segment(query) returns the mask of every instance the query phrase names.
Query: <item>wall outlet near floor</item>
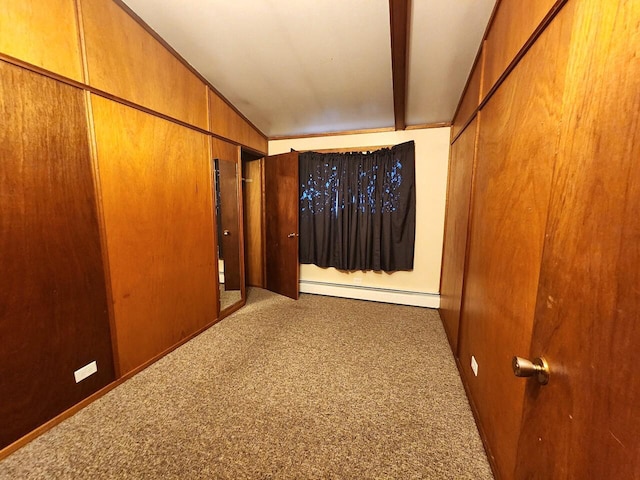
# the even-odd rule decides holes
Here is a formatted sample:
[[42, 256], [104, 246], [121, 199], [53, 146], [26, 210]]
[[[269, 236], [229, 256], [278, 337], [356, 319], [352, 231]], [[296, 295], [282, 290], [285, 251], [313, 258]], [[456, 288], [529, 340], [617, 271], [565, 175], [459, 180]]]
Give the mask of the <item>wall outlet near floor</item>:
[[94, 361], [82, 367], [74, 372], [75, 382], [78, 383], [83, 380], [97, 372], [97, 365], [96, 361]]
[[478, 364], [474, 356], [471, 356], [471, 367], [474, 374], [477, 378], [478, 372]]

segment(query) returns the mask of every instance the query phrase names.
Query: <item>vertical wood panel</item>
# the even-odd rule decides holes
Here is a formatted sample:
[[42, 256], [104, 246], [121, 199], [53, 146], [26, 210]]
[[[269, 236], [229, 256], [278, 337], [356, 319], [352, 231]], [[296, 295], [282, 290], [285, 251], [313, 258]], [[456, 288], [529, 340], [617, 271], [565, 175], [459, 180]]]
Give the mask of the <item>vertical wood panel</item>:
[[462, 129], [464, 125], [470, 118], [480, 103], [482, 73], [484, 54], [482, 51], [470, 75], [470, 77], [459, 107], [452, 125], [452, 136], [454, 139]]
[[[502, 478], [511, 478], [514, 471], [525, 384], [510, 371], [512, 355], [525, 355], [529, 352], [537, 287], [554, 161], [557, 145], [570, 26], [559, 15], [552, 23], [501, 86], [481, 112], [468, 257], [467, 276], [464, 289], [459, 351], [461, 366], [479, 415], [480, 425], [488, 441], [493, 460]], [[474, 376], [470, 366], [472, 354], [479, 364], [478, 377]]]
[[[0, 449], [109, 383], [114, 377], [104, 273], [101, 252], [85, 108], [81, 91], [0, 61], [0, 116], [3, 120], [0, 137], [0, 270], [4, 281], [0, 293], [0, 419]], [[98, 372], [76, 385], [73, 372], [92, 361], [97, 361]]]
[[266, 154], [268, 147], [268, 143], [266, 139], [248, 123], [220, 97], [213, 91], [209, 88], [209, 100], [211, 120], [211, 132]]
[[0, 52], [77, 81], [83, 81], [81, 56], [76, 15], [75, 0], [48, 0], [44, 2], [36, 0], [0, 0]]
[[468, 126], [453, 144], [451, 148], [451, 156], [449, 172], [447, 212], [444, 249], [443, 253], [440, 312], [447, 335], [454, 354], [457, 353], [458, 335], [462, 297], [464, 271], [466, 252], [473, 167], [475, 158], [475, 151], [478, 116]]
[[493, 86], [548, 13], [553, 7], [557, 0], [501, 0], [484, 44], [485, 61], [482, 91], [483, 99]]
[[244, 184], [245, 208], [246, 259], [247, 281], [247, 285], [255, 286], [264, 288], [263, 247], [262, 202], [262, 179], [263, 159], [248, 161], [244, 162], [244, 176], [246, 180]]
[[[640, 215], [640, 63], [638, 56], [640, 41], [640, 3], [636, 1], [616, 1], [584, 0], [575, 3], [576, 13], [566, 87], [563, 100], [563, 119], [536, 310], [536, 319], [531, 354], [544, 356], [550, 362], [551, 376], [549, 384], [543, 387], [529, 381], [518, 460], [518, 478], [597, 479], [640, 479], [640, 376], [637, 371], [638, 348], [640, 344]], [[544, 462], [537, 461], [529, 455], [533, 448]]]
[[393, 95], [395, 126], [395, 130], [404, 130], [406, 126], [406, 122], [405, 118], [407, 94], [407, 79], [408, 61], [407, 57], [408, 49], [410, 25], [410, 1], [406, 0], [389, 0], [392, 72]]
[[205, 84], [190, 71], [170, 52], [131, 17], [111, 0], [81, 0], [81, 16], [85, 35], [89, 84], [94, 87], [203, 129], [208, 129], [207, 95]]
[[148, 361], [215, 319], [217, 306], [217, 298], [211, 177], [208, 139], [205, 135], [94, 95], [92, 101], [94, 115], [100, 179], [111, 275], [120, 366], [123, 374]]
[[240, 148], [236, 145], [216, 138], [212, 138], [211, 140], [212, 158], [216, 158], [228, 160], [233, 161], [238, 161], [240, 154]]

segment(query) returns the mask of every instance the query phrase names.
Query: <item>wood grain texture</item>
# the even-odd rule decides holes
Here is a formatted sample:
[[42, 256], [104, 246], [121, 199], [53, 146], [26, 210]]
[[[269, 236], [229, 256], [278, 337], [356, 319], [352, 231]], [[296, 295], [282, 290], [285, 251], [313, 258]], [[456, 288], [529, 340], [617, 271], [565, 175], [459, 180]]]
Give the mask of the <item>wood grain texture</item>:
[[[0, 117], [4, 120], [0, 135], [0, 259], [3, 284], [0, 294], [0, 419], [0, 448], [6, 446], [111, 382], [114, 377], [104, 273], [100, 243], [85, 107], [82, 91], [0, 61]], [[92, 361], [97, 361], [98, 372], [79, 383], [75, 383], [73, 372]]]
[[268, 144], [267, 139], [247, 122], [221, 98], [212, 90], [208, 88], [209, 96], [210, 122], [211, 132], [243, 145], [251, 148], [261, 153], [266, 154], [268, 150]]
[[464, 93], [452, 124], [452, 137], [455, 138], [461, 132], [480, 104], [481, 96], [481, 85], [484, 56], [482, 50], [470, 74]]
[[[525, 382], [515, 377], [510, 369], [513, 355], [527, 356], [533, 324], [535, 302], [561, 111], [562, 93], [567, 55], [566, 45], [570, 37], [570, 26], [556, 18], [527, 53], [481, 111], [467, 264], [459, 342], [459, 355], [465, 378], [478, 409], [480, 426], [489, 442], [489, 450], [494, 464], [501, 478], [511, 478], [514, 470], [525, 386]], [[472, 354], [479, 364], [478, 377], [474, 376], [470, 366]]]
[[298, 247], [299, 219], [299, 165], [297, 151], [279, 155], [266, 157], [264, 162], [265, 220], [265, 263], [266, 285], [267, 289], [297, 300], [299, 293], [299, 251]]
[[46, 8], [42, 1], [32, 0], [17, 1], [11, 0], [0, 0], [0, 52], [77, 81], [83, 81], [82, 60], [79, 41], [75, 4], [75, 0], [51, 0], [46, 2]]
[[228, 142], [215, 138], [211, 138], [211, 152], [212, 158], [217, 159], [223, 159], [236, 162], [240, 159], [240, 148], [236, 145], [232, 143]]
[[87, 68], [89, 77], [88, 82], [91, 86], [200, 128], [208, 130], [207, 88], [203, 82], [183, 65], [179, 60], [115, 3], [110, 0], [80, 0], [81, 16], [86, 46]]
[[556, 4], [557, 0], [501, 0], [494, 17], [484, 43], [484, 72], [482, 86], [482, 97], [484, 98], [507, 68], [518, 52], [525, 44], [545, 17]]
[[408, 43], [410, 27], [410, 0], [389, 0], [391, 45], [392, 61], [392, 75], [394, 108], [395, 130], [404, 130], [406, 126], [405, 114], [406, 110], [408, 55]]
[[[567, 82], [563, 100], [563, 118], [536, 309], [536, 319], [530, 355], [546, 357], [550, 363], [551, 377], [548, 386], [540, 387], [529, 381], [518, 459], [517, 478], [522, 479], [635, 479], [640, 478], [640, 417], [638, 409], [640, 394], [640, 376], [637, 371], [638, 347], [640, 343], [640, 268], [640, 162], [640, 63], [638, 59], [640, 14], [640, 3], [632, 1], [610, 1], [584, 0], [575, 3], [576, 13], [571, 43]], [[538, 460], [531, 458], [531, 448], [536, 449]]]
[[122, 375], [166, 350], [215, 319], [217, 308], [217, 292], [212, 202], [213, 203], [208, 139], [205, 135], [103, 98], [93, 94], [92, 98], [100, 182], [111, 275], [119, 361]]
[[467, 243], [469, 214], [471, 206], [470, 201], [475, 153], [478, 116], [465, 129], [451, 147], [447, 196], [446, 216], [440, 294], [440, 314], [453, 352], [457, 357], [458, 336], [461, 308]]
[[262, 203], [262, 179], [263, 159], [248, 161], [243, 163], [244, 191], [244, 198], [245, 214], [244, 218], [245, 226], [246, 275], [247, 285], [264, 288], [263, 244]]

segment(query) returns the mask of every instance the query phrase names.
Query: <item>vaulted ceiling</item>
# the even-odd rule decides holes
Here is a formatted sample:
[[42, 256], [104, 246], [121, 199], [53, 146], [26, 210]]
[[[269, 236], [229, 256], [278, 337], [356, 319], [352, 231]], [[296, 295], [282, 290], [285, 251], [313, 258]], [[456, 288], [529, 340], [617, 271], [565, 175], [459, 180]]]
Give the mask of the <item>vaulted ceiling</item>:
[[[123, 0], [127, 5], [164, 39], [267, 136], [271, 137], [390, 127], [395, 125], [391, 31], [396, 42], [405, 29], [390, 27], [390, 5], [406, 3], [405, 0], [279, 0]], [[404, 85], [396, 85], [396, 93], [404, 91], [404, 124], [409, 125], [431, 124], [451, 121], [496, 0], [412, 0], [409, 4], [406, 20], [401, 19], [407, 31], [406, 75]]]

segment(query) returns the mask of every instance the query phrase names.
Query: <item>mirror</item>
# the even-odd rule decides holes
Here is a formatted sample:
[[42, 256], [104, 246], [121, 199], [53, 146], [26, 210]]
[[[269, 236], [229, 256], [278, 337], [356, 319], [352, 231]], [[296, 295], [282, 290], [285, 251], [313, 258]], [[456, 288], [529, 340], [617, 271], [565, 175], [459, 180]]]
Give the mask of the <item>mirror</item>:
[[221, 312], [242, 300], [242, 287], [243, 277], [241, 273], [241, 241], [239, 216], [237, 162], [232, 160], [214, 159], [214, 166], [216, 197], [216, 209], [218, 248], [218, 266], [220, 290], [220, 308]]

